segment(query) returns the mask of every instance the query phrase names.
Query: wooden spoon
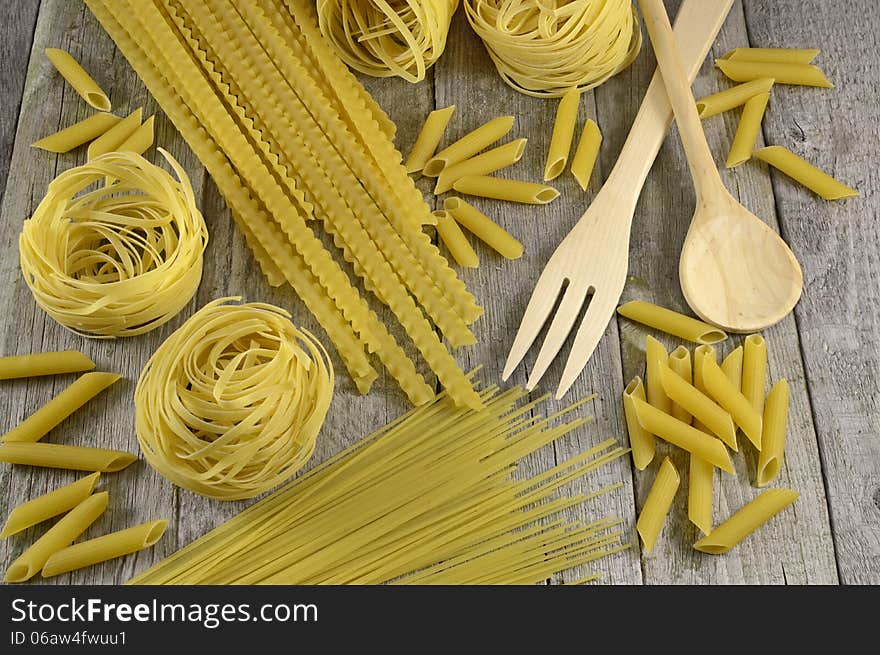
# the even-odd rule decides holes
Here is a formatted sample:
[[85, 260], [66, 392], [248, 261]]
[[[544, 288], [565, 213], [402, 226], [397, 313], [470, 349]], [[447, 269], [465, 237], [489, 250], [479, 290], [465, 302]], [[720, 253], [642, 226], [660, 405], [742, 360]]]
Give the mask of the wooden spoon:
[[696, 209], [682, 249], [679, 266], [680, 283], [685, 299], [696, 314], [705, 320], [732, 332], [749, 332], [761, 330], [781, 320], [791, 311], [801, 295], [803, 284], [802, 272], [797, 259], [779, 235], [734, 199], [723, 185], [707, 143], [662, 0], [638, 0], [672, 107], [688, 161], [696, 192]]

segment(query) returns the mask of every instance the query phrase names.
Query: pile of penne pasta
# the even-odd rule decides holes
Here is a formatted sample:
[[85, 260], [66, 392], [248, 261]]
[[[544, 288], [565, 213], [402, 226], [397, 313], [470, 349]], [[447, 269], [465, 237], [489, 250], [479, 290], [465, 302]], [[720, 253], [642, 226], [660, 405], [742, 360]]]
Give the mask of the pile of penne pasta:
[[[705, 535], [694, 544], [695, 550], [718, 555], [734, 547], [764, 523], [798, 498], [798, 492], [780, 488], [767, 490], [716, 526], [713, 515], [713, 492], [715, 469], [731, 474], [735, 473], [729, 451], [738, 452], [737, 434], [740, 430], [758, 454], [755, 482], [761, 488], [776, 480], [782, 467], [786, 437], [789, 391], [787, 380], [779, 380], [765, 397], [767, 353], [765, 340], [758, 334], [750, 335], [719, 364], [714, 345], [728, 337], [723, 331], [696, 319], [643, 301], [631, 301], [618, 308], [619, 315], [698, 345], [693, 352], [681, 345], [668, 354], [663, 345], [649, 334], [646, 340], [646, 381], [636, 376], [623, 391], [623, 402], [634, 466], [643, 471], [655, 460], [655, 437], [689, 452], [688, 519]], [[668, 457], [662, 461], [636, 524], [646, 553], [652, 551], [679, 486], [680, 475]]]

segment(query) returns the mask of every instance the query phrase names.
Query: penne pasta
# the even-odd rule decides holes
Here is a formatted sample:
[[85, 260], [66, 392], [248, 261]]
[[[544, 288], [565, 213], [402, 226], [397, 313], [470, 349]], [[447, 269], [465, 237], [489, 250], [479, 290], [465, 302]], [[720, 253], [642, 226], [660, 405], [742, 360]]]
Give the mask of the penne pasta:
[[519, 138], [465, 160], [445, 167], [438, 177], [434, 190], [435, 194], [443, 193], [452, 189], [454, 182], [463, 177], [489, 174], [509, 166], [519, 161], [523, 154], [528, 139]]
[[154, 141], [154, 116], [149, 116], [145, 122], [137, 128], [120, 144], [115, 150], [131, 152], [140, 155], [147, 151]]
[[453, 188], [457, 191], [465, 194], [527, 204], [547, 204], [559, 196], [559, 192], [554, 188], [546, 185], [516, 180], [512, 180], [488, 176], [470, 176], [461, 178], [454, 183]]
[[689, 520], [704, 534], [710, 534], [713, 524], [713, 502], [714, 468], [711, 464], [696, 456], [690, 454], [689, 461], [688, 515]]
[[742, 387], [743, 359], [743, 347], [739, 346], [730, 352], [720, 365], [722, 371], [731, 383], [735, 389], [741, 391]]
[[70, 85], [89, 105], [102, 112], [109, 112], [111, 108], [111, 102], [106, 94], [97, 83], [67, 51], [54, 48], [46, 48], [45, 53], [49, 60], [62, 76]]
[[491, 248], [507, 259], [516, 259], [522, 256], [524, 245], [484, 214], [462, 199], [455, 197], [451, 197], [444, 200], [444, 208], [455, 220], [459, 224]]
[[434, 154], [438, 145], [455, 110], [455, 104], [447, 107], [430, 112], [424, 123], [404, 165], [408, 173], [414, 173], [420, 171], [427, 162]]
[[764, 92], [754, 96], [746, 102], [726, 161], [726, 168], [732, 168], [742, 164], [751, 158], [755, 143], [761, 128], [761, 123], [766, 110], [769, 99], [769, 93]]
[[558, 103], [543, 175], [544, 181], [549, 181], [559, 176], [565, 168], [571, 147], [579, 106], [580, 92], [577, 88], [566, 91]]
[[731, 60], [770, 63], [810, 64], [821, 51], [817, 49], [768, 48], [759, 48], [744, 47], [732, 49], [721, 58]]
[[707, 118], [743, 105], [749, 100], [757, 95], [770, 92], [774, 82], [773, 78], [758, 78], [702, 98], [696, 101], [698, 113], [701, 118]]
[[89, 566], [120, 557], [151, 547], [161, 538], [167, 528], [168, 520], [155, 520], [65, 547], [51, 554], [42, 569], [42, 577], [46, 578]]
[[42, 376], [89, 371], [95, 368], [95, 363], [88, 357], [80, 351], [65, 351], [45, 352], [14, 356], [0, 357], [0, 380]]
[[761, 447], [762, 417], [756, 411], [747, 398], [735, 388], [721, 370], [717, 363], [708, 357], [704, 357], [702, 365], [702, 379], [709, 396], [728, 412], [735, 423], [759, 451]]
[[514, 116], [502, 116], [491, 120], [462, 137], [436, 154], [426, 162], [422, 169], [422, 173], [427, 176], [435, 177], [439, 175], [445, 167], [465, 160], [469, 158], [504, 136], [511, 130], [515, 121]]
[[714, 437], [682, 422], [657, 409], [641, 399], [633, 397], [633, 401], [638, 421], [642, 428], [660, 438], [701, 458], [719, 468], [729, 473], [734, 473], [734, 469], [728, 453], [723, 443]]
[[637, 531], [642, 540], [645, 553], [649, 553], [652, 551], [680, 484], [680, 478], [678, 472], [667, 456], [662, 462], [636, 524]]
[[101, 392], [121, 378], [119, 374], [102, 372], [89, 372], [81, 376], [72, 384], [2, 437], [7, 442], [34, 442], [39, 440], [51, 430]]
[[646, 339], [645, 353], [646, 357], [646, 390], [648, 403], [667, 414], [672, 414], [672, 403], [664, 390], [661, 379], [661, 372], [668, 360], [668, 353], [660, 342], [649, 335]]
[[142, 115], [142, 108], [140, 107], [121, 120], [89, 144], [87, 152], [87, 157], [90, 162], [97, 157], [112, 151], [116, 151], [120, 145], [126, 141], [141, 125]]
[[582, 190], [586, 190], [593, 172], [602, 141], [602, 136], [598, 126], [592, 119], [588, 119], [583, 128], [571, 165], [571, 171]]
[[717, 59], [715, 64], [729, 79], [739, 82], [746, 82], [761, 78], [773, 78], [776, 84], [782, 84], [799, 85], [826, 88], [833, 88], [832, 84], [818, 67], [808, 64], [751, 62], [726, 59]]
[[0, 462], [23, 465], [83, 471], [118, 472], [137, 460], [137, 456], [129, 452], [107, 449], [44, 443], [13, 442], [0, 445]]
[[76, 506], [90, 496], [100, 478], [100, 473], [96, 472], [79, 479], [74, 482], [32, 499], [15, 507], [10, 513], [0, 534], [0, 538], [6, 538], [53, 517], [66, 512]]
[[826, 200], [834, 200], [858, 196], [859, 192], [839, 181], [782, 146], [768, 146], [753, 152], [753, 156], [771, 165]]
[[718, 437], [732, 450], [737, 451], [736, 436], [736, 429], [730, 414], [717, 404], [710, 398], [676, 374], [668, 367], [662, 367], [659, 372], [663, 390], [674, 403], [679, 405], [697, 420], [699, 424]]
[[779, 474], [783, 461], [786, 438], [790, 393], [787, 380], [783, 379], [776, 383], [768, 394], [763, 411], [763, 421], [762, 448], [758, 459], [756, 481], [759, 487], [765, 486], [774, 480]]
[[705, 536], [694, 544], [694, 549], [710, 554], [722, 554], [727, 552], [738, 544], [758, 528], [778, 513], [794, 502], [799, 496], [798, 492], [787, 489], [771, 489], [763, 492], [756, 498], [729, 517], [726, 521], [715, 528], [709, 535]]
[[460, 266], [474, 268], [479, 265], [479, 260], [477, 255], [456, 222], [446, 211], [441, 210], [433, 212], [437, 219], [436, 229], [439, 236], [455, 260]]
[[[668, 366], [670, 370], [688, 384], [692, 384], [692, 375], [691, 354], [689, 350], [683, 346], [679, 346], [669, 354], [668, 361]], [[680, 405], [673, 401], [671, 412], [672, 416], [686, 423], [690, 424], [692, 420], [692, 416]]]
[[636, 415], [636, 408], [632, 398], [637, 398], [646, 402], [645, 391], [641, 378], [635, 377], [627, 386], [623, 393], [623, 405], [633, 462], [637, 470], [644, 470], [653, 460], [655, 453], [655, 445], [653, 435], [641, 426]]
[[16, 559], [6, 571], [5, 581], [10, 583], [27, 581], [40, 571], [52, 554], [68, 546], [88, 528], [106, 509], [109, 497], [107, 492], [101, 492], [90, 496], [73, 508]]
[[744, 340], [743, 363], [741, 389], [742, 393], [759, 415], [763, 413], [763, 409], [765, 397], [767, 358], [766, 342], [760, 334], [753, 334], [747, 336]]
[[34, 142], [31, 146], [56, 153], [66, 153], [83, 144], [93, 140], [115, 125], [121, 120], [117, 115], [102, 112], [93, 115], [68, 127], [46, 136]]
[[728, 338], [725, 332], [705, 322], [659, 306], [644, 301], [636, 300], [625, 303], [616, 309], [619, 314], [631, 320], [685, 340], [700, 344], [715, 344]]
[[[706, 390], [702, 380], [702, 362], [704, 357], [709, 357], [716, 361], [717, 357], [716, 351], [714, 347], [710, 345], [701, 345], [694, 348], [693, 365], [693, 386], [698, 390], [706, 395]], [[693, 422], [694, 427], [702, 431], [706, 432], [707, 430], [696, 418]]]

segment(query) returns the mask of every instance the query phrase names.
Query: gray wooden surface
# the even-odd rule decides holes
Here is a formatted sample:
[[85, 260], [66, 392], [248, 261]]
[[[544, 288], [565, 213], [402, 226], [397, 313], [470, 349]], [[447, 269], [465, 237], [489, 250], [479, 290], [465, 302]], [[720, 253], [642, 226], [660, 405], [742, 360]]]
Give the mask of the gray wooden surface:
[[[239, 295], [288, 307], [298, 323], [314, 330], [315, 323], [291, 292], [273, 290], [264, 282], [213, 183], [90, 13], [76, 0], [2, 3], [0, 172], [5, 178], [0, 229], [0, 304], [5, 310], [0, 355], [78, 347], [93, 356], [101, 369], [122, 372], [126, 378], [50, 434], [47, 440], [137, 450], [131, 396], [140, 368], [157, 345], [199, 306], [218, 296]], [[606, 582], [637, 584], [696, 583], [880, 583], [880, 411], [878, 407], [880, 260], [877, 163], [880, 63], [876, 42], [880, 13], [870, 0], [851, 1], [843, 13], [824, 0], [738, 0], [711, 51], [716, 57], [735, 45], [822, 47], [819, 63], [837, 86], [830, 90], [777, 87], [764, 126], [763, 141], [788, 147], [861, 189], [861, 198], [837, 203], [823, 202], [784, 178], [752, 162], [723, 175], [733, 194], [782, 233], [804, 266], [805, 294], [793, 315], [765, 333], [770, 349], [769, 377], [791, 380], [792, 402], [786, 463], [778, 484], [801, 491], [796, 505], [730, 553], [720, 557], [699, 554], [690, 547], [698, 535], [685, 516], [686, 482], [653, 553], [646, 556], [637, 547], [598, 564]], [[148, 114], [157, 112], [158, 143], [173, 153], [189, 172], [210, 230], [204, 277], [197, 296], [174, 321], [148, 335], [119, 342], [85, 340], [67, 333], [35, 306], [18, 270], [17, 234], [56, 173], [83, 162], [83, 150], [58, 157], [29, 147], [34, 139], [91, 113], [60, 79], [41, 52], [49, 46], [68, 48], [98, 79], [121, 114], [142, 105]], [[497, 381], [524, 304], [547, 257], [585, 209], [616, 158], [655, 66], [648, 45], [631, 68], [582, 98], [581, 117], [596, 119], [605, 135], [596, 174], [585, 194], [568, 174], [555, 181], [563, 196], [547, 207], [521, 207], [492, 201], [474, 202], [526, 243], [525, 257], [512, 263], [478, 247], [482, 266], [461, 273], [487, 311], [475, 328], [479, 344], [458, 353], [462, 366], [484, 365], [484, 380]], [[556, 103], [520, 96], [501, 83], [460, 11], [445, 54], [424, 83], [414, 86], [398, 80], [364, 80], [368, 88], [398, 124], [398, 147], [407, 151], [425, 115], [434, 107], [458, 105], [447, 136], [454, 137], [501, 113], [516, 114], [515, 134], [530, 139], [524, 159], [504, 175], [539, 179]], [[247, 503], [220, 503], [174, 488], [141, 460], [122, 473], [106, 476], [102, 484], [111, 494], [110, 509], [87, 534], [94, 535], [156, 517], [172, 519], [167, 536], [151, 551], [50, 580], [59, 583], [120, 583], [241, 510]], [[648, 178], [634, 222], [629, 282], [624, 298], [643, 298], [685, 310], [676, 275], [678, 253], [693, 209], [693, 197], [682, 150], [673, 130]], [[613, 321], [570, 398], [596, 391], [601, 395], [591, 407], [597, 421], [526, 462], [526, 469], [544, 468], [609, 435], [626, 439], [618, 397], [625, 382], [642, 371], [645, 330], [628, 323]], [[313, 462], [318, 462], [407, 409], [404, 400], [388, 376], [381, 375], [370, 395], [361, 398], [343, 373]], [[585, 481], [586, 488], [623, 480], [623, 488], [575, 511], [573, 516], [618, 515], [630, 533], [654, 474], [635, 474], [627, 458]], [[8, 429], [72, 381], [73, 376], [2, 383], [0, 432]], [[22, 501], [76, 478], [73, 473], [0, 466], [0, 517]], [[756, 495], [749, 478], [755, 461], [737, 457], [737, 475], [719, 482], [715, 511], [716, 523]], [[708, 140], [721, 167], [738, 120], [735, 112], [705, 121]], [[730, 85], [711, 65], [711, 54], [693, 87], [698, 96]], [[3, 568], [42, 531], [37, 527], [0, 543]], [[524, 384], [534, 351], [510, 381]], [[562, 358], [545, 376], [550, 391], [562, 370]], [[686, 458], [672, 452], [673, 461], [686, 480]], [[561, 575], [562, 580], [582, 576], [584, 570]]]

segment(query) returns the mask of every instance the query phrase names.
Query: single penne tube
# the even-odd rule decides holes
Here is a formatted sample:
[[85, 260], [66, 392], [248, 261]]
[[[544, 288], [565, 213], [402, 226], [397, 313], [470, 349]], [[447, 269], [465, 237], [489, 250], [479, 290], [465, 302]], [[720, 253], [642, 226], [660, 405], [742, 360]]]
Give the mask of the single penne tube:
[[471, 195], [527, 204], [547, 204], [559, 196], [559, 192], [555, 188], [545, 185], [523, 181], [500, 178], [489, 176], [469, 176], [458, 179], [452, 187], [460, 193]]
[[661, 375], [662, 369], [667, 365], [668, 353], [662, 344], [656, 339], [649, 335], [646, 338], [645, 352], [646, 356], [646, 386], [647, 402], [666, 414], [672, 414], [672, 402], [665, 392], [663, 387]]
[[732, 168], [742, 164], [751, 158], [755, 143], [761, 128], [761, 123], [766, 110], [769, 99], [769, 93], [761, 93], [749, 99], [745, 104], [726, 162], [726, 168]]
[[62, 76], [79, 95], [91, 106], [100, 111], [109, 112], [111, 108], [111, 103], [107, 95], [96, 82], [70, 54], [64, 50], [53, 48], [46, 48], [45, 53], [49, 60]]
[[[692, 372], [691, 355], [690, 350], [683, 346], [679, 346], [669, 354], [667, 365], [673, 373], [689, 384], [692, 384]], [[671, 414], [676, 418], [686, 423], [690, 424], [692, 420], [691, 414], [679, 404], [673, 401]]]
[[664, 367], [659, 370], [663, 389], [672, 402], [684, 408], [687, 413], [692, 416], [707, 430], [718, 437], [732, 450], [737, 451], [736, 436], [736, 429], [730, 414], [718, 405], [714, 401], [678, 375], [668, 367]]
[[702, 98], [696, 101], [698, 113], [701, 118], [707, 118], [743, 105], [750, 99], [758, 95], [769, 92], [775, 81], [771, 78], [758, 78]]
[[722, 362], [720, 366], [722, 371], [731, 383], [736, 389], [741, 391], [742, 387], [743, 359], [743, 347], [739, 346], [729, 353]]
[[762, 417], [754, 408], [746, 397], [734, 387], [722, 371], [716, 362], [708, 358], [703, 358], [702, 367], [702, 380], [708, 395], [729, 413], [735, 423], [759, 451], [761, 447]]
[[523, 244], [516, 239], [491, 219], [461, 198], [451, 197], [444, 200], [444, 209], [454, 218], [457, 223], [504, 257], [508, 259], [516, 259], [522, 256], [523, 250]]
[[638, 300], [628, 302], [616, 308], [619, 314], [631, 320], [674, 336], [699, 344], [714, 344], [727, 339], [727, 334], [718, 328], [702, 321], [654, 304]]
[[452, 189], [454, 182], [463, 177], [479, 175], [486, 175], [507, 167], [519, 161], [523, 155], [527, 141], [525, 138], [519, 138], [467, 159], [445, 167], [439, 175], [433, 192], [438, 195]]
[[447, 107], [430, 112], [425, 121], [404, 165], [408, 173], [414, 173], [420, 171], [427, 162], [434, 154], [438, 145], [455, 110], [455, 104]]
[[453, 218], [445, 211], [441, 210], [433, 212], [437, 219], [436, 229], [439, 236], [457, 263], [463, 267], [476, 268], [479, 264], [479, 258], [460, 228]]
[[126, 152], [132, 152], [141, 156], [154, 143], [154, 116], [149, 116], [146, 121], [132, 132], [127, 139], [120, 144], [116, 150]]
[[690, 521], [706, 535], [712, 531], [713, 521], [714, 467], [709, 463], [691, 454], [689, 460], [688, 515]]
[[837, 180], [820, 169], [814, 166], [782, 146], [767, 146], [753, 152], [753, 156], [771, 165], [826, 200], [834, 200], [858, 196], [859, 192]]
[[653, 460], [655, 453], [655, 445], [653, 435], [644, 429], [640, 424], [636, 415], [636, 409], [632, 398], [637, 398], [646, 402], [644, 386], [640, 377], [635, 377], [627, 386], [623, 393], [623, 405], [633, 462], [637, 470], [644, 470]]
[[588, 119], [585, 124], [580, 136], [570, 168], [572, 173], [582, 190], [587, 189], [600, 149], [602, 141], [602, 136], [598, 126], [592, 119]]
[[783, 84], [809, 86], [825, 88], [832, 88], [833, 85], [819, 68], [810, 64], [773, 63], [742, 61], [726, 59], [717, 59], [715, 64], [729, 79], [739, 82], [746, 82], [761, 78], [772, 78], [776, 84]]
[[737, 61], [744, 61], [770, 63], [781, 63], [810, 64], [821, 51], [817, 49], [770, 48], [760, 48], [742, 47], [731, 50], [721, 58]]
[[137, 456], [128, 452], [109, 449], [62, 445], [58, 444], [21, 442], [0, 443], [0, 462], [41, 467], [94, 472], [118, 472], [137, 460]]
[[96, 472], [79, 479], [74, 482], [32, 499], [15, 507], [10, 513], [0, 534], [0, 538], [5, 538], [65, 512], [71, 509], [90, 496], [100, 478], [100, 473]]
[[799, 497], [799, 493], [792, 490], [779, 488], [767, 490], [735, 513], [724, 522], [716, 527], [710, 534], [702, 538], [694, 544], [694, 549], [710, 554], [722, 554], [727, 552], [778, 513], [794, 502]]
[[118, 123], [122, 119], [112, 114], [101, 112], [93, 115], [68, 127], [46, 136], [32, 143], [32, 147], [40, 148], [47, 151], [57, 153], [66, 153], [83, 144], [93, 140]]
[[650, 553], [653, 549], [657, 538], [667, 517], [668, 513], [680, 484], [680, 478], [678, 472], [667, 456], [662, 462], [636, 524], [637, 532], [642, 540], [645, 553]]
[[90, 371], [95, 368], [95, 363], [88, 357], [80, 351], [70, 350], [27, 354], [14, 356], [0, 357], [0, 380], [33, 377]]
[[637, 418], [642, 428], [669, 443], [683, 449], [700, 458], [729, 473], [734, 473], [734, 469], [729, 455], [723, 443], [711, 435], [686, 424], [659, 410], [642, 400], [634, 397], [633, 401], [636, 411]]
[[2, 437], [6, 442], [36, 442], [65, 419], [105, 389], [121, 378], [119, 374], [102, 372], [89, 372], [81, 376], [72, 384]]
[[786, 437], [790, 392], [787, 380], [782, 379], [773, 386], [767, 397], [763, 412], [762, 448], [758, 459], [756, 480], [759, 487], [765, 486], [771, 482], [778, 476], [783, 462]]
[[140, 127], [142, 119], [142, 108], [140, 107], [126, 117], [114, 125], [109, 129], [90, 143], [87, 150], [87, 155], [89, 162], [99, 156], [115, 150], [123, 143]]
[[90, 496], [77, 505], [66, 514], [14, 561], [6, 571], [5, 581], [9, 583], [26, 581], [38, 573], [52, 554], [68, 546], [88, 528], [106, 509], [109, 497], [107, 492], [101, 492]]
[[462, 137], [436, 154], [426, 162], [422, 169], [422, 173], [427, 176], [435, 177], [439, 175], [445, 167], [467, 159], [479, 152], [504, 136], [511, 130], [515, 121], [514, 116], [502, 116], [491, 120]]
[[168, 520], [155, 520], [68, 546], [51, 554], [42, 569], [42, 577], [47, 578], [124, 556], [153, 546], [163, 535], [167, 527]]
[[563, 94], [558, 104], [551, 136], [543, 177], [544, 181], [549, 181], [559, 176], [565, 168], [571, 147], [579, 107], [580, 91], [576, 89], [571, 89]]
[[759, 415], [763, 413], [763, 409], [765, 397], [767, 361], [767, 353], [766, 342], [760, 334], [750, 334], [744, 340], [741, 391]]
[[[702, 380], [702, 361], [704, 357], [711, 357], [713, 361], [717, 361], [717, 354], [715, 348], [710, 345], [701, 345], [694, 348], [693, 363], [693, 383], [694, 387], [706, 395], [706, 390]], [[707, 429], [695, 418], [692, 426], [706, 433]]]

